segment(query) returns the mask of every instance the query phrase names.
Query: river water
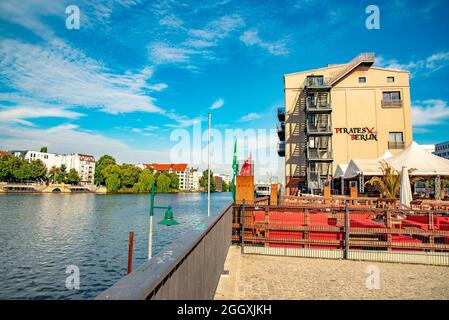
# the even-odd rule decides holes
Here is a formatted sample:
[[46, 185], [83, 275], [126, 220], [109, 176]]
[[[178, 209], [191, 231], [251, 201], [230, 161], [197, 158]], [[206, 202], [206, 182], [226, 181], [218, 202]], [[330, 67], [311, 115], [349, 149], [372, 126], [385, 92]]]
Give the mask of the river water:
[[[146, 261], [148, 247], [149, 195], [133, 194], [109, 195], [85, 194], [16, 194], [0, 195], [0, 299], [91, 299], [126, 275], [129, 231], [135, 231], [133, 269]], [[163, 218], [164, 210], [156, 210], [153, 240], [153, 254], [157, 253], [165, 246], [183, 234], [199, 225], [207, 216], [207, 194], [200, 193], [184, 194], [157, 194], [155, 202], [157, 206], [172, 205], [174, 216], [180, 225], [167, 227], [156, 223]], [[231, 193], [213, 193], [211, 204], [211, 214], [214, 215], [231, 202]], [[78, 266], [80, 274], [80, 289], [66, 289], [66, 268], [70, 265]]]

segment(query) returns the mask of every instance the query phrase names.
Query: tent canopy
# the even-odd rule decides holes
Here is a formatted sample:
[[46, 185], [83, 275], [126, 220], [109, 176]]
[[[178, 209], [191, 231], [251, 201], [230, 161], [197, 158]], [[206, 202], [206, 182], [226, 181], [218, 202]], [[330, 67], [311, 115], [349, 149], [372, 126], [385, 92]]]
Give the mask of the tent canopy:
[[344, 179], [349, 179], [357, 176], [360, 174], [367, 176], [378, 176], [383, 175], [381, 164], [382, 159], [355, 159], [350, 161], [344, 175]]
[[409, 169], [413, 169], [410, 175], [417, 176], [434, 176], [438, 175], [445, 176], [449, 176], [449, 160], [437, 156], [427, 151], [415, 142], [413, 142], [398, 155], [385, 159], [386, 162], [397, 171], [401, 172], [403, 166], [405, 166]]
[[349, 164], [338, 164], [335, 173], [334, 178], [339, 178], [343, 177], [347, 169], [348, 165]]

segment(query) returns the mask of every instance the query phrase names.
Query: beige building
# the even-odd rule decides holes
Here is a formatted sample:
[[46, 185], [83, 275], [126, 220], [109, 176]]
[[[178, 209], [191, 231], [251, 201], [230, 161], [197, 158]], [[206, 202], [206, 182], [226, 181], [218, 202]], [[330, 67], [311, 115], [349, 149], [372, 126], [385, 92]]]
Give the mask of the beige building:
[[407, 71], [374, 67], [374, 53], [362, 53], [347, 64], [330, 65], [317, 69], [284, 75], [285, 99], [285, 109], [278, 110], [278, 133], [280, 140], [278, 147], [279, 156], [285, 157], [286, 194], [295, 195], [299, 192], [317, 193], [331, 180], [338, 164], [346, 164], [352, 159], [372, 159], [379, 158], [388, 150], [395, 155], [412, 142], [412, 127], [410, 97], [409, 75]]

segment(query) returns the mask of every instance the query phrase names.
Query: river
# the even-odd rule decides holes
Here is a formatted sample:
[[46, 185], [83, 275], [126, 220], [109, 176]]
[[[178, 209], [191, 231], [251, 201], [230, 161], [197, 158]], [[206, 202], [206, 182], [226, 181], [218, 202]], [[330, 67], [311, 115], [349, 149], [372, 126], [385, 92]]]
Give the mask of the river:
[[[136, 194], [100, 195], [84, 193], [80, 194], [14, 194], [0, 195], [0, 299], [91, 299], [126, 275], [129, 230], [135, 232], [133, 268], [145, 262], [147, 258], [149, 203], [149, 195]], [[153, 244], [153, 254], [157, 253], [165, 246], [183, 234], [199, 225], [207, 216], [207, 193], [187, 193], [183, 194], [156, 194], [156, 206], [172, 205], [175, 220], [180, 224], [170, 227], [157, 224], [163, 217], [164, 210], [156, 210]], [[78, 266], [80, 274], [80, 289], [66, 289], [66, 268], [70, 265]], [[211, 214], [215, 215], [231, 201], [231, 193], [212, 193]]]

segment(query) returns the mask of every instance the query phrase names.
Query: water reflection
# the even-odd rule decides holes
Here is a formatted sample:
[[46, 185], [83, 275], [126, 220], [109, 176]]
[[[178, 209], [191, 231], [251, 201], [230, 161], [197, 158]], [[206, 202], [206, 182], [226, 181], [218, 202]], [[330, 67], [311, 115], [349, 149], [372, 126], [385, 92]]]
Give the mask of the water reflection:
[[[135, 231], [134, 258], [134, 267], [146, 262], [148, 235], [149, 195], [40, 194], [29, 194], [25, 195], [0, 195], [0, 299], [84, 299], [94, 297], [126, 274], [128, 231]], [[180, 224], [176, 226], [168, 227], [156, 223], [154, 227], [153, 252], [157, 253], [166, 245], [187, 231], [197, 227], [207, 215], [206, 194], [164, 194], [156, 196], [157, 205], [163, 206], [171, 205], [176, 219]], [[66, 290], [65, 285], [66, 265], [77, 265], [80, 270], [80, 290]], [[224, 194], [212, 194], [211, 214], [216, 214], [232, 200], [229, 193]], [[156, 210], [155, 221], [160, 221], [163, 217], [163, 210]]]

